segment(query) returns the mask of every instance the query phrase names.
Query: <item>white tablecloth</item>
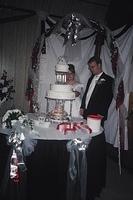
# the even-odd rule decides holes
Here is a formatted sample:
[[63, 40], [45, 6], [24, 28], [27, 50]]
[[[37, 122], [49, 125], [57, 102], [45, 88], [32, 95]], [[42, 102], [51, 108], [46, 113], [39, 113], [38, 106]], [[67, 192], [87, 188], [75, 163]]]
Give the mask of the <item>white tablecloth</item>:
[[[52, 140], [71, 140], [77, 138], [79, 138], [83, 140], [100, 134], [103, 132], [103, 128], [98, 132], [97, 133], [91, 132], [93, 133], [89, 133], [85, 130], [81, 129], [79, 129], [75, 132], [70, 132], [70, 131], [65, 134], [56, 129], [58, 128], [57, 127], [58, 123], [50, 123], [50, 126], [47, 128], [45, 128], [45, 122], [41, 121], [37, 121], [38, 116], [32, 113], [28, 113], [28, 118], [33, 120], [38, 123], [34, 123], [33, 129], [31, 132], [30, 128], [25, 128], [26, 135], [27, 134], [31, 134], [30, 136], [35, 139]], [[72, 121], [75, 122], [79, 122], [84, 121], [85, 124], [87, 122], [80, 118], [73, 118]], [[8, 130], [4, 129], [1, 126], [0, 128], [0, 133], [7, 134]]]
[[[65, 134], [64, 134], [58, 130], [57, 129], [55, 124], [51, 124], [49, 128], [43, 128], [38, 126], [34, 126], [33, 130], [32, 131], [27, 129], [27, 131], [30, 135], [31, 133], [32, 138], [36, 139], [51, 140], [69, 140], [77, 138], [84, 139], [86, 139], [90, 137], [93, 137], [102, 133], [103, 129], [101, 127], [101, 130], [99, 132], [95, 133], [88, 133], [84, 131], [83, 132], [80, 128], [78, 131], [74, 132], [68, 132]], [[6, 129], [4, 129], [0, 128], [0, 133], [4, 134], [8, 134], [7, 133]]]

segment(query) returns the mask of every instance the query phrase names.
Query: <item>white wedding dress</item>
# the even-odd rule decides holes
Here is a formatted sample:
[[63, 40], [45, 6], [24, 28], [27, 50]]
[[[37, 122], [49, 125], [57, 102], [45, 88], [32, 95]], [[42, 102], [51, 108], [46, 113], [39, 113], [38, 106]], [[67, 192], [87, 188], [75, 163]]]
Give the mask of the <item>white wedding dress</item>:
[[[81, 104], [81, 100], [83, 92], [83, 84], [76, 82], [76, 83], [72, 85], [73, 91], [76, 91], [80, 93], [81, 94], [77, 97], [76, 98], [76, 99], [72, 101], [72, 111], [71, 116], [75, 118], [78, 118], [82, 116], [79, 114]], [[64, 108], [67, 113], [70, 114], [70, 101], [66, 101], [65, 104]]]

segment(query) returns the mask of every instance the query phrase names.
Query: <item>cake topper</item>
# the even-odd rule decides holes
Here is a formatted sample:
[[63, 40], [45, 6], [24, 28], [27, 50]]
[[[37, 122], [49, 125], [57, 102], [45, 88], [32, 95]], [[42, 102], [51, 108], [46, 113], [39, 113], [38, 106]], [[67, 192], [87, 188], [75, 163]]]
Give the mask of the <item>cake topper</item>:
[[64, 57], [63, 56], [59, 56], [58, 59], [57, 65], [58, 64], [60, 64], [67, 65], [67, 64]]

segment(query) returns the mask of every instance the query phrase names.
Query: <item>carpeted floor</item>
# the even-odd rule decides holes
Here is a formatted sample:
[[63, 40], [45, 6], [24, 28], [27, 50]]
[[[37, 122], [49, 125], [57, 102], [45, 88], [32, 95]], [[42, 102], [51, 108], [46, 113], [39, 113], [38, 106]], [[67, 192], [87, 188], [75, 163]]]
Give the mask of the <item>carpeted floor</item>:
[[107, 160], [107, 178], [106, 187], [103, 191], [100, 198], [95, 199], [98, 200], [133, 200], [133, 173], [129, 172], [127, 169], [123, 169], [121, 170], [121, 174], [120, 176], [119, 170], [119, 166], [117, 162], [108, 157]]

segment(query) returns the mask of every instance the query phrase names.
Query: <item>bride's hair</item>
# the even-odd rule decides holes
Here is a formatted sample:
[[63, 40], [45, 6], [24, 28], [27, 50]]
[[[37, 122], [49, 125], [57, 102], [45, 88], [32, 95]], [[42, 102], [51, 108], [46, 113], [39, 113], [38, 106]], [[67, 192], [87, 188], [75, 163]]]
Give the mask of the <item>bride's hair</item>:
[[69, 67], [68, 68], [69, 71], [72, 72], [75, 76], [75, 80], [76, 82], [80, 82], [79, 76], [78, 75], [75, 70], [75, 66], [72, 64], [68, 64]]
[[68, 68], [69, 71], [75, 74], [75, 66], [72, 64], [68, 64], [69, 67]]

